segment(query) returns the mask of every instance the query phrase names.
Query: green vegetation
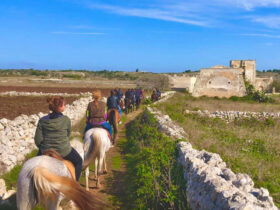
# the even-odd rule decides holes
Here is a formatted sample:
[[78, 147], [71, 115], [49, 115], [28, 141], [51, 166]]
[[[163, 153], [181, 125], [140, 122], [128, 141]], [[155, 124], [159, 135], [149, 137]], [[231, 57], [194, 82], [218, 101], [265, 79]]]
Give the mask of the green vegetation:
[[[17, 181], [18, 175], [22, 167], [22, 165], [16, 165], [11, 171], [7, 173], [2, 175], [1, 178], [4, 179], [6, 184], [7, 190], [14, 189], [16, 188]], [[33, 150], [32, 152], [27, 155], [24, 162], [29, 159], [37, 155], [38, 151], [39, 150]]]
[[130, 209], [186, 209], [187, 207], [185, 196], [185, 182], [183, 176], [183, 171], [182, 166], [177, 165], [176, 160], [176, 142], [160, 133], [157, 128], [157, 123], [154, 117], [148, 112], [146, 111], [135, 120], [129, 123], [126, 128], [127, 140], [123, 145], [126, 155], [127, 172], [129, 181], [127, 182], [128, 186], [128, 192], [130, 203]]
[[[254, 181], [256, 187], [264, 187], [268, 189], [276, 204], [280, 207], [280, 147], [279, 143], [280, 129], [280, 119], [275, 119], [269, 118], [265, 120], [257, 120], [256, 118], [244, 119], [236, 119], [231, 123], [227, 123], [223, 120], [216, 118], [215, 119], [194, 114], [186, 114], [185, 110], [191, 107], [199, 107], [200, 110], [204, 110], [198, 105], [206, 104], [208, 109], [219, 109], [219, 107], [233, 107], [232, 103], [236, 103], [235, 107], [240, 108], [249, 107], [246, 111], [252, 111], [251, 109], [258, 102], [251, 102], [247, 104], [244, 102], [234, 102], [224, 99], [217, 100], [208, 98], [201, 98], [195, 99], [188, 95], [182, 93], [179, 93], [162, 104], [157, 105], [159, 109], [170, 116], [170, 118], [180, 124], [189, 135], [189, 140], [195, 148], [200, 150], [204, 149], [210, 152], [214, 152], [220, 154], [223, 159], [232, 170], [236, 173], [247, 173]], [[262, 109], [267, 105], [258, 103], [258, 108]]]
[[63, 74], [63, 78], [77, 79], [78, 80], [83, 78], [83, 76], [82, 75], [70, 74]]
[[242, 101], [246, 102], [255, 101], [261, 103], [275, 103], [275, 100], [272, 98], [264, 94], [266, 93], [262, 91], [256, 91], [253, 85], [251, 84], [247, 81], [245, 81], [246, 93], [247, 95], [242, 97], [234, 96], [230, 97], [230, 100], [235, 101]]

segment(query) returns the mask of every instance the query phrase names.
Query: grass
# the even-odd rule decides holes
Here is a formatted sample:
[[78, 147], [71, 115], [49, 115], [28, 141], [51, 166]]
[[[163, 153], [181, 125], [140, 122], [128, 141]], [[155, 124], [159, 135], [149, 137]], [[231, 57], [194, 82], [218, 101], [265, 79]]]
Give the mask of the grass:
[[[6, 184], [7, 190], [14, 189], [16, 188], [17, 181], [18, 175], [22, 167], [22, 165], [16, 165], [12, 170], [7, 173], [4, 174], [0, 177], [3, 179], [4, 179]], [[32, 152], [27, 155], [24, 162], [29, 159], [37, 155], [38, 151], [39, 150], [33, 150]]]
[[176, 93], [175, 96], [166, 101], [165, 103], [157, 105], [158, 108], [182, 126], [189, 136], [189, 140], [195, 148], [200, 150], [204, 149], [210, 152], [214, 152], [220, 154], [223, 159], [232, 170], [236, 173], [247, 173], [254, 181], [256, 187], [263, 187], [267, 188], [274, 199], [276, 205], [280, 208], [280, 146], [279, 142], [280, 130], [280, 119], [269, 119], [260, 121], [254, 118], [250, 119], [235, 120], [234, 122], [228, 123], [217, 118], [214, 119], [193, 114], [185, 114], [184, 111], [195, 107], [200, 109], [217, 110], [225, 109], [235, 107], [235, 110], [250, 111], [255, 111], [266, 108], [270, 110], [280, 110], [273, 104], [266, 104], [233, 102], [225, 99], [211, 99], [206, 97], [195, 99], [188, 95], [183, 93]]
[[261, 103], [250, 100], [241, 100], [237, 101], [231, 100], [224, 98], [217, 98], [219, 97], [210, 98], [205, 96], [199, 97], [197, 98], [185, 93], [177, 93], [176, 95], [180, 97], [181, 99], [179, 100], [183, 100], [186, 102], [184, 103], [180, 103], [181, 107], [179, 107], [183, 110], [187, 110], [185, 109], [196, 111], [199, 109], [202, 110], [207, 110], [211, 112], [213, 112], [217, 110], [222, 111], [242, 111], [263, 112], [280, 112], [280, 96], [272, 96], [276, 103]]
[[116, 154], [116, 155], [112, 157], [112, 170], [119, 170], [121, 167], [122, 161], [120, 153]]

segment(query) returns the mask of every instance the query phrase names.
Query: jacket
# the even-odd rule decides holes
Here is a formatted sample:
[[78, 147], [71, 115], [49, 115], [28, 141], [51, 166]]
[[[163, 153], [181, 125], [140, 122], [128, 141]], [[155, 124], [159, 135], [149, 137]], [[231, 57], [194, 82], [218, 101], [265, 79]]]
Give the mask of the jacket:
[[108, 109], [110, 109], [114, 108], [118, 109], [119, 103], [118, 102], [118, 98], [116, 96], [112, 95], [113, 96], [108, 97], [107, 101], [107, 105]]
[[87, 114], [87, 123], [94, 124], [98, 124], [106, 121], [106, 115], [105, 117], [106, 111], [106, 106], [105, 102], [99, 101], [97, 105], [92, 101], [88, 105], [86, 116]]
[[39, 148], [42, 153], [46, 150], [49, 149], [53, 149], [57, 152], [63, 157], [67, 156], [71, 151], [70, 139], [69, 139], [71, 131], [71, 122], [69, 118], [68, 117], [61, 114], [58, 117], [54, 118], [50, 118], [51, 114], [48, 115], [40, 119], [37, 125], [37, 126], [35, 134], [35, 138], [34, 138], [36, 146]]

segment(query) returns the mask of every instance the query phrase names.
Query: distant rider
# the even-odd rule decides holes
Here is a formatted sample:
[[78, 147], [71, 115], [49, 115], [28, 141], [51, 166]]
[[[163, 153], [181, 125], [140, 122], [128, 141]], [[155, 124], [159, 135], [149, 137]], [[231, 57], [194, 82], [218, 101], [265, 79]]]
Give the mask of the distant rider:
[[76, 180], [78, 181], [81, 174], [82, 168], [82, 164], [83, 162], [81, 157], [75, 149], [71, 147], [70, 143], [71, 123], [70, 119], [66, 116], [62, 114], [65, 108], [65, 101], [63, 97], [59, 96], [54, 96], [47, 99], [51, 113], [41, 118], [38, 122], [34, 140], [36, 145], [39, 149], [38, 155], [42, 155], [45, 150], [53, 149], [54, 150], [61, 155], [61, 157], [73, 163], [75, 170]]
[[108, 97], [107, 102], [107, 106], [108, 110], [111, 109], [117, 109], [119, 112], [121, 116], [122, 112], [119, 105], [118, 97], [115, 95], [117, 94], [116, 91], [112, 90], [111, 91], [111, 95]]

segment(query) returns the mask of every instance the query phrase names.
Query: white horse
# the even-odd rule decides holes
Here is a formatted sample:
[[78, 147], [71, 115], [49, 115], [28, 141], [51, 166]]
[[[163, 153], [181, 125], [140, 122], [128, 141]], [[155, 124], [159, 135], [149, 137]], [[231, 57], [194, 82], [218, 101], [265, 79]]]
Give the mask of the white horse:
[[106, 130], [102, 128], [92, 128], [85, 133], [84, 142], [84, 148], [85, 160], [83, 164], [83, 169], [87, 169], [85, 171], [86, 186], [86, 190], [89, 190], [88, 180], [89, 174], [89, 166], [92, 160], [95, 160], [95, 169], [96, 187], [99, 188], [100, 186], [99, 180], [99, 176], [101, 172], [103, 163], [104, 163], [104, 173], [107, 173], [106, 160], [105, 155], [106, 157], [106, 153], [112, 145]]
[[[71, 200], [81, 209], [96, 209], [97, 202], [90, 193], [81, 187], [79, 183], [72, 178], [70, 173], [65, 164], [61, 161], [57, 159], [47, 156], [43, 155], [34, 157], [25, 162], [19, 174], [17, 185], [17, 191], [16, 195], [17, 201], [17, 206], [19, 210], [26, 210], [33, 209], [36, 204], [41, 204], [47, 209], [51, 210], [58, 209], [59, 204], [63, 197], [62, 197], [61, 193], [65, 196]], [[82, 143], [77, 140], [72, 140], [71, 144], [83, 158], [83, 147]]]

